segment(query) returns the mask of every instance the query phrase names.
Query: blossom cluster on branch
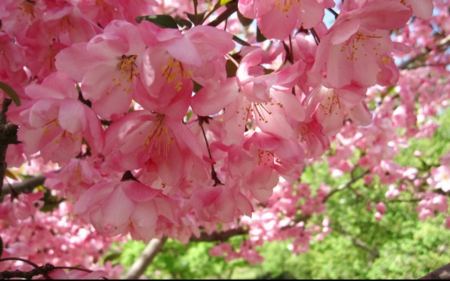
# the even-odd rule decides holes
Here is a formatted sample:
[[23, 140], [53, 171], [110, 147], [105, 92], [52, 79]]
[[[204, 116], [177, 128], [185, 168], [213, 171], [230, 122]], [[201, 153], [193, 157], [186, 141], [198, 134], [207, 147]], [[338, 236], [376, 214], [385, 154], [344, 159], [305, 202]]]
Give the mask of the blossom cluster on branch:
[[[321, 239], [331, 231], [328, 217], [319, 226], [307, 227], [308, 217], [326, 212], [326, 200], [335, 190], [324, 184], [313, 193], [308, 183], [298, 183], [304, 167], [326, 155], [335, 177], [356, 170], [350, 159], [356, 149], [362, 153], [357, 166], [367, 170], [358, 177], [370, 185], [376, 175], [383, 184], [392, 185], [386, 198], [393, 198], [408, 190], [422, 200], [418, 206], [419, 216], [424, 217], [448, 210], [446, 195], [419, 189], [424, 183], [444, 192], [450, 191], [448, 158], [422, 172], [400, 166], [392, 160], [409, 137], [429, 137], [438, 126], [425, 121], [447, 105], [449, 91], [445, 77], [448, 58], [442, 54], [448, 46], [450, 27], [440, 15], [447, 12], [447, 1], [415, 0], [347, 0], [337, 3], [332, 1], [224, 0], [213, 1], [115, 0], [92, 1], [86, 0], [5, 0], [0, 9], [0, 75], [3, 85], [0, 98], [14, 100], [6, 112], [7, 121], [17, 126], [17, 144], [10, 143], [4, 161], [7, 165], [5, 184], [15, 184], [20, 174], [44, 173], [44, 184], [61, 203], [49, 213], [41, 213], [43, 193], [16, 194], [13, 190], [0, 205], [2, 235], [7, 253], [20, 256], [22, 251], [12, 249], [17, 231], [27, 239], [48, 230], [57, 238], [64, 227], [71, 227], [70, 233], [78, 233], [92, 225], [91, 238], [83, 237], [84, 247], [70, 241], [52, 262], [69, 262], [86, 266], [83, 254], [98, 259], [99, 249], [86, 247], [90, 244], [109, 245], [109, 236], [126, 235], [145, 241], [166, 236], [186, 243], [194, 236], [244, 227], [250, 237], [236, 253], [224, 242], [210, 252], [215, 255], [227, 254], [228, 260], [241, 257], [254, 264], [262, 260], [253, 247], [267, 241], [293, 239], [292, 252], [306, 252], [311, 238]], [[375, 218], [380, 219], [387, 209], [383, 202], [377, 202]], [[329, 28], [324, 21], [325, 12], [336, 18]], [[64, 214], [76, 215], [65, 226]], [[395, 61], [403, 56], [401, 72]], [[27, 257], [40, 260], [39, 255], [30, 252]], [[332, 154], [328, 153], [332, 140], [334, 145]], [[22, 165], [25, 160], [36, 165]], [[428, 171], [429, 177], [418, 177]], [[38, 250], [48, 246], [33, 246]]]

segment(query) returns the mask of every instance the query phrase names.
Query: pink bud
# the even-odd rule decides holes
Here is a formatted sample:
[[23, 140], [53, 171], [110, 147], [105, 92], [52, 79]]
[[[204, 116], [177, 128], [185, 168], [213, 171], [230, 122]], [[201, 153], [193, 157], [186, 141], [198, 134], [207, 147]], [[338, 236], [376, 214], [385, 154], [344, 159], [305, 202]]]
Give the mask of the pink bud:
[[379, 202], [376, 207], [376, 209], [379, 213], [384, 214], [386, 211], [386, 207], [384, 203], [385, 202]]
[[382, 216], [382, 214], [378, 212], [376, 212], [375, 217], [376, 220], [379, 221], [381, 220]]
[[372, 183], [373, 181], [373, 177], [369, 175], [368, 175], [364, 177], [364, 184], [368, 185]]

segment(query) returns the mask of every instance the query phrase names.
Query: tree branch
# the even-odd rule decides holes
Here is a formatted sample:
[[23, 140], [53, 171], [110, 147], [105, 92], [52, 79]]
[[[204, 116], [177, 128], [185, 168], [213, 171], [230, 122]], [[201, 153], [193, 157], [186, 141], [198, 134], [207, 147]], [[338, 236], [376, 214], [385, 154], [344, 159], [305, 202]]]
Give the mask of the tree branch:
[[23, 181], [18, 183], [10, 184], [6, 184], [2, 186], [1, 191], [2, 195], [10, 194], [11, 192], [19, 194], [22, 193], [30, 193], [38, 186], [44, 184], [46, 178], [42, 175], [39, 175]]
[[[222, 22], [224, 21], [235, 12], [237, 11], [238, 4], [237, 1], [232, 1], [234, 2], [231, 2], [226, 5], [227, 9], [215, 19], [208, 24], [210, 26], [216, 27], [217, 26]], [[205, 20], [207, 17], [206, 15]]]
[[335, 229], [336, 231], [340, 233], [345, 237], [351, 241], [355, 246], [360, 248], [368, 252], [371, 261], [373, 261], [374, 260], [380, 256], [378, 250], [377, 252], [376, 248], [372, 249], [367, 246], [366, 243], [365, 243], [357, 238], [355, 238], [348, 233], [343, 229]]
[[345, 189], [350, 188], [351, 188], [351, 185], [357, 181], [362, 178], [370, 172], [370, 170], [371, 169], [367, 170], [358, 176], [353, 178], [348, 182], [346, 184], [342, 185], [339, 187], [331, 191], [324, 200], [324, 202], [325, 202], [334, 194]]
[[129, 271], [125, 274], [124, 279], [137, 279], [143, 274], [146, 269], [151, 263], [155, 257], [162, 248], [167, 239], [165, 235], [162, 239], [158, 239], [154, 238], [149, 242], [147, 246], [143, 251], [139, 258], [134, 262]]
[[0, 262], [11, 260], [12, 261], [21, 261], [30, 265], [34, 267], [34, 269], [26, 272], [18, 270], [12, 271], [6, 271], [0, 272], [0, 280], [7, 279], [15, 278], [19, 277], [27, 279], [32, 279], [32, 277], [41, 275], [47, 279], [52, 279], [46, 274], [55, 269], [54, 265], [48, 264], [43, 265], [45, 266], [39, 266], [32, 262], [28, 260], [20, 258], [8, 257], [10, 258], [2, 258], [1, 257]]
[[[405, 61], [399, 65], [399, 69], [403, 69], [402, 70], [406, 69], [415, 68], [413, 64], [416, 61], [420, 59], [424, 58], [430, 53], [434, 50], [428, 47], [424, 47], [417, 55]], [[449, 35], [444, 38], [440, 40], [436, 46], [436, 50], [442, 51], [449, 46], [450, 46], [450, 35]]]
[[[11, 123], [7, 122], [6, 113], [10, 104], [13, 100], [5, 98], [3, 101], [1, 110], [0, 115], [0, 178], [3, 182], [7, 166], [6, 159], [6, 154], [7, 148], [9, 144], [18, 144], [17, 138], [17, 134], [18, 126]], [[0, 198], [2, 195], [0, 189]]]
[[450, 279], [450, 263], [439, 268], [420, 278], [418, 279], [421, 280], [446, 280]]
[[239, 227], [239, 228], [229, 230], [217, 233], [217, 232], [212, 233], [212, 234], [203, 233], [202, 232], [200, 237], [191, 236], [190, 241], [191, 242], [206, 242], [221, 241], [225, 241], [234, 236], [248, 234], [248, 229], [244, 229], [243, 227]]

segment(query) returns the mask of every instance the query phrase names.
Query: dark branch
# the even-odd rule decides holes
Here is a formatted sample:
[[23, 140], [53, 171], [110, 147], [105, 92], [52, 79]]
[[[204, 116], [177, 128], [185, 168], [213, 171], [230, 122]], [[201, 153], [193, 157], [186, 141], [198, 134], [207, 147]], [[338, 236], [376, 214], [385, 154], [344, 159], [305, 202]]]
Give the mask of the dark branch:
[[[430, 53], [434, 50], [428, 47], [424, 47], [417, 55], [405, 61], [399, 65], [399, 69], [411, 69], [415, 68], [414, 63], [415, 62], [426, 58], [428, 55]], [[439, 51], [443, 51], [448, 47], [450, 46], [450, 35], [449, 35], [439, 41], [435, 49]]]
[[[199, 124], [201, 128], [204, 139], [206, 144], [209, 157], [209, 158], [213, 160], [212, 155], [210, 150], [208, 141], [206, 135], [203, 125], [203, 123], [207, 123], [208, 125], [208, 121], [209, 117], [203, 117], [199, 116], [198, 119]], [[214, 164], [211, 164], [211, 176], [214, 181], [215, 182], [213, 186], [215, 186], [219, 184], [223, 185], [219, 178], [218, 177], [214, 167]]]
[[217, 26], [222, 22], [228, 19], [228, 17], [232, 15], [233, 13], [237, 11], [237, 7], [238, 5], [237, 1], [232, 1], [234, 2], [231, 2], [226, 5], [227, 9], [215, 19], [208, 24], [210, 26], [216, 27]]
[[327, 8], [328, 12], [329, 11], [334, 15], [335, 19], [337, 19], [339, 15], [338, 13], [331, 8]]
[[421, 280], [446, 280], [450, 279], [450, 263], [439, 268], [420, 278], [418, 279]]
[[48, 264], [43, 265], [45, 266], [39, 266], [32, 262], [28, 260], [20, 258], [15, 258], [11, 257], [9, 258], [2, 258], [1, 257], [0, 262], [11, 260], [12, 261], [21, 261], [30, 265], [34, 267], [34, 269], [27, 272], [17, 270], [13, 271], [6, 271], [0, 272], [0, 280], [7, 279], [15, 278], [19, 277], [27, 279], [32, 279], [32, 277], [40, 275], [44, 276], [47, 279], [52, 279], [46, 274], [55, 269], [54, 265]]
[[193, 236], [190, 238], [190, 242], [208, 242], [221, 241], [225, 241], [234, 236], [248, 234], [248, 229], [244, 229], [243, 227], [240, 227], [236, 229], [231, 229], [226, 231], [220, 232], [219, 233], [215, 232], [211, 234], [204, 233], [201, 233], [200, 237], [197, 237]]
[[16, 194], [25, 193], [30, 193], [38, 186], [44, 184], [44, 182], [46, 178], [44, 176], [40, 175], [39, 175], [23, 181], [18, 183], [11, 184], [7, 184], [3, 185], [1, 191], [3, 195], [9, 194], [12, 192]]
[[[4, 98], [2, 105], [2, 108], [0, 114], [0, 179], [3, 181], [6, 171], [7, 165], [6, 160], [6, 156], [7, 148], [9, 144], [18, 144], [17, 135], [18, 126], [7, 122], [6, 113], [10, 104], [13, 100]], [[2, 195], [0, 192], [0, 198]]]

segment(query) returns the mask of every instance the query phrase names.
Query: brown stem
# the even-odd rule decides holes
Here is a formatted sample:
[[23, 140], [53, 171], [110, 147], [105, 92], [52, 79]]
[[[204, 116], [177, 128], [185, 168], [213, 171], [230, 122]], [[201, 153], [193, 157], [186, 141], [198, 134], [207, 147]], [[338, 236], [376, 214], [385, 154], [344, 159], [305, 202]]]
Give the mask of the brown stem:
[[234, 236], [248, 234], [248, 229], [242, 228], [244, 227], [240, 227], [238, 228], [220, 232], [219, 233], [215, 232], [211, 234], [204, 233], [201, 233], [200, 237], [191, 236], [190, 241], [191, 242], [208, 242], [221, 241], [225, 241]]
[[[203, 125], [204, 121], [206, 123], [208, 123], [208, 117], [200, 117], [199, 115], [198, 120], [199, 124], [201, 128], [202, 132], [207, 148], [208, 154], [210, 159], [213, 159], [210, 150], [208, 141], [206, 135]], [[215, 182], [213, 186], [219, 185], [217, 184], [223, 185], [219, 179], [216, 172], [213, 164], [211, 164], [211, 176], [212, 178]]]
[[334, 15], [335, 19], [337, 19], [339, 15], [338, 13], [331, 8], [327, 8], [328, 12], [329, 11]]
[[[210, 26], [216, 27], [217, 26], [222, 22], [224, 21], [235, 12], [237, 11], [238, 3], [237, 1], [234, 1], [227, 4], [227, 9], [215, 19], [208, 24]], [[206, 17], [205, 18], [206, 20]]]
[[315, 41], [318, 46], [320, 43], [320, 39], [314, 28], [313, 28], [311, 29], [310, 30], [311, 34], [312, 34]]

